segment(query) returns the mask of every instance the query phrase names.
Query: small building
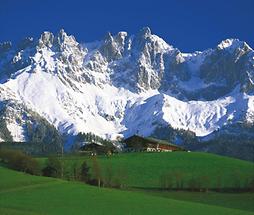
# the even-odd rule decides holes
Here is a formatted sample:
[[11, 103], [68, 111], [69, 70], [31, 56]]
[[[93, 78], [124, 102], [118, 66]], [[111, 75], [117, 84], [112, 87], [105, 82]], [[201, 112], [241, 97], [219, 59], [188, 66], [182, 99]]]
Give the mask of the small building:
[[114, 150], [113, 146], [106, 146], [98, 142], [90, 142], [92, 143], [87, 143], [81, 146], [80, 148], [80, 152], [87, 153], [91, 155], [103, 154], [107, 154], [109, 155], [113, 153], [114, 151]]
[[126, 145], [126, 151], [139, 152], [145, 151], [150, 152], [163, 152], [182, 151], [186, 151], [183, 148], [165, 141], [153, 138], [147, 137], [143, 137], [136, 135], [134, 135], [130, 137], [124, 140], [124, 141]]

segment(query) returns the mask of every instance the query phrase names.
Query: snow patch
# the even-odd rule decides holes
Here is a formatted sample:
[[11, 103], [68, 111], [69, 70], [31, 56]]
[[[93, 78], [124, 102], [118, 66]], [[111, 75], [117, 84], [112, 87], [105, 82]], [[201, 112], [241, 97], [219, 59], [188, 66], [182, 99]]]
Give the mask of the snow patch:
[[19, 124], [15, 122], [8, 122], [7, 124], [7, 128], [10, 132], [13, 139], [13, 141], [20, 142], [25, 142], [26, 140], [24, 133], [24, 129]]

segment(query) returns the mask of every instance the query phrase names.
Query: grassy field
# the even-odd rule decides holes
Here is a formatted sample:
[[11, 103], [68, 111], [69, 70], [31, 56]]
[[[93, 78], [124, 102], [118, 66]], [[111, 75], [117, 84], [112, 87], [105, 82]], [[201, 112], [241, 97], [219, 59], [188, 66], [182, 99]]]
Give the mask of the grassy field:
[[[104, 156], [98, 156], [98, 162], [101, 168], [102, 175], [106, 175], [105, 171], [112, 168], [112, 173], [117, 176], [121, 175], [121, 180], [125, 181], [126, 186], [131, 187], [154, 188], [159, 188], [161, 185], [161, 176], [170, 173], [178, 173], [183, 180], [183, 184], [186, 188], [188, 181], [193, 177], [205, 178], [207, 185], [212, 188], [215, 187], [220, 183], [222, 187], [233, 187], [239, 184], [243, 187], [250, 179], [254, 177], [254, 164], [250, 162], [240, 160], [206, 153], [199, 153], [193, 152], [189, 153], [185, 152], [175, 152], [173, 153], [129, 153], [114, 155], [110, 157]], [[90, 157], [78, 156], [66, 156], [64, 159], [64, 169], [66, 173], [65, 175], [70, 175], [72, 171], [71, 168], [75, 165], [80, 165], [85, 159], [92, 167], [92, 162]], [[42, 165], [45, 163], [45, 158], [39, 158]]]
[[176, 200], [168, 196], [166, 198], [161, 196], [151, 195], [146, 193], [123, 191], [94, 187], [79, 183], [73, 182], [69, 182], [61, 180], [27, 175], [0, 167], [1, 184], [0, 191], [0, 215], [16, 215], [60, 214], [73, 214], [77, 215], [82, 214], [164, 214], [206, 214], [206, 215], [221, 214], [237, 215], [246, 214], [254, 214], [253, 212], [242, 209], [234, 209], [227, 207], [213, 205], [193, 202]]
[[12, 170], [8, 170], [3, 167], [0, 166], [0, 189], [1, 191], [19, 188], [20, 187], [33, 185], [33, 186], [37, 184], [42, 185], [40, 184], [45, 184], [52, 181], [52, 179], [45, 177], [32, 177], [29, 175], [23, 174]]
[[201, 203], [211, 205], [215, 205], [230, 208], [245, 210], [254, 212], [254, 193], [229, 193], [207, 192], [196, 192], [176, 191], [178, 192], [172, 191], [160, 191], [142, 190], [136, 189], [133, 191], [140, 192], [145, 193], [145, 194], [167, 198], [184, 201]]

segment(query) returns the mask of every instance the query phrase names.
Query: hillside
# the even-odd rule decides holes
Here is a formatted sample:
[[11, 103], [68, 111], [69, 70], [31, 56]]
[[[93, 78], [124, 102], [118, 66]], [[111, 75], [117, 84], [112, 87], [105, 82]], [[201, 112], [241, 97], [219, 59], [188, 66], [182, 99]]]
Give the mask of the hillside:
[[[252, 179], [254, 178], [254, 164], [250, 162], [230, 158], [206, 153], [186, 152], [173, 152], [171, 153], [164, 152], [160, 153], [127, 153], [110, 156], [99, 156], [98, 161], [101, 171], [102, 178], [106, 178], [111, 177], [112, 179], [119, 180], [127, 187], [148, 188], [162, 188], [162, 177], [166, 175], [173, 175], [172, 179], [173, 187], [176, 188], [177, 180], [174, 175], [179, 175], [178, 180], [181, 181], [182, 187], [184, 188], [189, 186], [189, 181], [194, 178], [200, 181], [201, 187], [207, 187], [211, 188], [220, 187], [220, 188], [243, 187]], [[85, 160], [92, 166], [93, 161], [91, 157], [83, 156], [67, 156], [63, 158], [65, 169], [65, 175], [71, 178], [72, 171], [71, 168], [76, 165], [80, 164]], [[38, 158], [42, 165], [44, 164], [45, 160], [44, 158]]]
[[[155, 197], [148, 195], [124, 191], [113, 190], [93, 187], [78, 183], [74, 183], [48, 178], [42, 182], [42, 177], [31, 176], [27, 175], [0, 167], [0, 175], [6, 177], [1, 180], [0, 197], [0, 206], [1, 214], [5, 215], [20, 214], [32, 214], [36, 215], [41, 214], [105, 214], [155, 214], [153, 213], [162, 214], [174, 213], [177, 214], [189, 214], [190, 211], [195, 211], [196, 214], [231, 214], [233, 215], [250, 214], [254, 213], [243, 210], [216, 206], [176, 200], [159, 197]], [[28, 184], [23, 184], [24, 179], [31, 182]], [[9, 186], [13, 184], [14, 187]]]

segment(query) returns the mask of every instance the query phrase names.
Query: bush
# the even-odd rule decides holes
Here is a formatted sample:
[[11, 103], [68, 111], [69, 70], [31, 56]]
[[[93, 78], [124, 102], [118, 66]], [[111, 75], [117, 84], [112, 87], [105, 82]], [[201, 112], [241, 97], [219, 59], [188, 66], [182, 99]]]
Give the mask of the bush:
[[128, 175], [126, 171], [122, 169], [113, 169], [111, 165], [108, 165], [103, 173], [102, 177], [103, 181], [103, 185], [106, 187], [121, 188], [125, 187], [126, 182], [127, 178], [127, 174]]
[[40, 170], [38, 161], [31, 157], [27, 155], [20, 151], [10, 150], [5, 149], [1, 149], [0, 152], [0, 157], [2, 161], [3, 162], [10, 168], [15, 170], [25, 172], [34, 175], [38, 175], [40, 174]]
[[42, 175], [48, 177], [56, 177], [57, 175], [57, 171], [54, 167], [50, 166], [46, 166], [46, 167], [42, 169]]
[[113, 179], [114, 175], [113, 170], [111, 165], [107, 165], [109, 166], [106, 166], [105, 171], [103, 176], [103, 180], [106, 187], [112, 187], [113, 185]]
[[61, 162], [57, 157], [51, 156], [47, 159], [46, 165], [42, 170], [43, 176], [51, 177], [55, 177], [56, 178], [61, 177], [63, 172], [62, 167], [63, 167]]

